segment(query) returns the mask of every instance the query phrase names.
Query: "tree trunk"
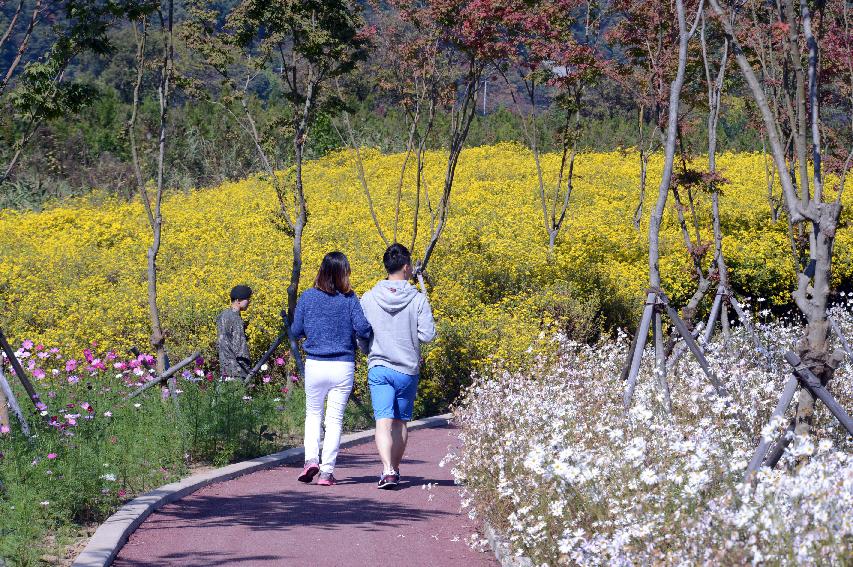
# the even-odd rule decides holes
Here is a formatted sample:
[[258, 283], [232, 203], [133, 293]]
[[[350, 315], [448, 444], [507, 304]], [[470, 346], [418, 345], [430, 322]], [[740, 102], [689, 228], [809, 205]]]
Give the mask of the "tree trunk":
[[678, 64], [676, 76], [670, 87], [667, 133], [665, 147], [665, 163], [657, 201], [650, 220], [649, 235], [649, 262], [650, 284], [652, 288], [660, 288], [661, 282], [659, 263], [660, 249], [660, 229], [672, 178], [675, 149], [679, 118], [678, 114], [681, 90], [683, 85], [687, 59], [688, 41], [692, 32], [688, 32], [682, 0], [675, 0], [679, 29], [679, 41]]
[[160, 84], [158, 90], [160, 109], [160, 128], [158, 148], [157, 177], [157, 191], [153, 213], [153, 241], [148, 250], [148, 297], [149, 311], [152, 330], [150, 341], [156, 352], [156, 369], [159, 375], [165, 372], [167, 364], [164, 333], [162, 328], [157, 295], [157, 260], [162, 238], [162, 221], [161, 208], [164, 186], [165, 151], [166, 149], [169, 101], [174, 58], [173, 25], [174, 1], [170, 0], [168, 4], [168, 11], [164, 27], [166, 32], [166, 43]]

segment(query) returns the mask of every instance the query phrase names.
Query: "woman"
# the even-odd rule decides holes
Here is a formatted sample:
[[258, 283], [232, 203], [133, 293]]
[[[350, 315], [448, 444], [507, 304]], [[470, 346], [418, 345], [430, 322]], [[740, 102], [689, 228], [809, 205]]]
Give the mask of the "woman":
[[[304, 337], [303, 348], [306, 354], [305, 375], [306, 413], [304, 441], [305, 465], [297, 480], [309, 484], [319, 471], [318, 485], [329, 486], [337, 484], [333, 473], [339, 446], [344, 412], [353, 384], [355, 360], [356, 338], [369, 339], [373, 330], [364, 315], [358, 298], [350, 286], [350, 266], [345, 254], [336, 251], [328, 253], [323, 260], [312, 288], [305, 290], [298, 301], [291, 329], [292, 336], [297, 339]], [[320, 459], [320, 442], [324, 403], [326, 404], [325, 433]]]

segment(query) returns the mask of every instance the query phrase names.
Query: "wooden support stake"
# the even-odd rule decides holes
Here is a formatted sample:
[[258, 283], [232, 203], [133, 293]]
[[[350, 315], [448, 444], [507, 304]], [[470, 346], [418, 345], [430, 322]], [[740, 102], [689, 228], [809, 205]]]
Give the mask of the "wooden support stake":
[[[719, 316], [722, 299], [722, 294], [718, 291], [715, 297], [707, 323], [704, 328], [703, 339], [703, 344], [707, 344], [711, 339], [716, 322]], [[687, 349], [687, 343], [683, 341], [676, 345], [668, 368], [673, 369]], [[695, 337], [700, 336], [696, 329], [692, 334]]]
[[276, 339], [262, 356], [250, 370], [246, 377], [242, 380], [244, 385], [248, 385], [254, 377], [260, 370], [260, 369], [272, 356], [284, 340], [288, 338], [288, 333], [283, 331]]
[[1, 328], [0, 330], [0, 346], [8, 358], [16, 375], [27, 392], [34, 406], [38, 409], [37, 403], [41, 400], [32, 384], [26, 375], [23, 369]]
[[660, 390], [662, 395], [665, 409], [668, 414], [671, 414], [671, 402], [670, 393], [666, 377], [666, 362], [664, 352], [662, 321], [661, 314], [657, 311], [654, 312], [654, 333], [656, 360], [656, 370], [655, 372]]
[[8, 410], [8, 406], [6, 396], [2, 388], [0, 388], [0, 430], [4, 427], [9, 427], [10, 425]]
[[833, 331], [838, 338], [844, 350], [851, 359], [853, 359], [853, 351], [847, 341], [840, 327], [834, 319], [830, 316], [827, 317]]
[[728, 297], [732, 306], [742, 323], [750, 334], [753, 340], [756, 350], [764, 356], [767, 363], [767, 368], [772, 370], [772, 358], [769, 352], [761, 343], [755, 330], [740, 304], [734, 296], [731, 293]]
[[128, 400], [136, 397], [145, 391], [167, 380], [174, 375], [180, 370], [195, 360], [200, 356], [200, 351], [194, 351], [191, 355], [181, 361], [176, 365], [169, 368], [166, 372], [140, 387], [129, 395]]
[[633, 353], [636, 351], [639, 334], [635, 332], [633, 337], [629, 348], [627, 357], [620, 376], [621, 381], [625, 382], [628, 378], [631, 368], [633, 360]]
[[793, 435], [796, 425], [796, 417], [790, 421], [790, 422], [785, 431], [778, 439], [768, 454], [763, 465], [769, 468], [774, 468], [784, 453], [786, 449], [793, 439]]
[[650, 291], [647, 295], [644, 309], [637, 333], [637, 338], [634, 350], [628, 354], [631, 362], [628, 378], [627, 388], [623, 400], [623, 404], [626, 410], [629, 409], [631, 401], [635, 388], [643, 353], [644, 347], [647, 340], [653, 312], [658, 297], [654, 291]]
[[[786, 383], [781, 396], [771, 416], [769, 421], [773, 421], [774, 418], [782, 416], [789, 406], [795, 393], [798, 382], [797, 377], [792, 375]], [[744, 482], [747, 482], [763, 461], [769, 447], [770, 443], [761, 437], [758, 447], [749, 464], [746, 471]]]
[[30, 437], [31, 435], [29, 426], [17, 400], [5, 375], [1, 365], [0, 368], [0, 390], [2, 390], [7, 402], [20, 423], [21, 428], [26, 437]]
[[844, 409], [823, 385], [818, 377], [813, 374], [809, 368], [801, 365], [801, 361], [798, 355], [792, 351], [788, 351], [784, 356], [786, 361], [794, 368], [794, 372], [802, 385], [809, 390], [812, 394], [823, 402], [833, 415], [848, 432], [853, 437], [853, 419], [848, 415]]
[[719, 288], [716, 294], [703, 336], [703, 340], [705, 344], [709, 343], [712, 337], [715, 326], [720, 313], [721, 306], [723, 299], [723, 292]]
[[690, 350], [721, 397], [727, 397], [728, 395], [726, 388], [717, 376], [713, 373], [707, 360], [684, 322], [680, 317], [675, 309], [671, 306], [667, 297], [663, 292], [659, 292], [659, 296], [661, 301], [664, 305], [670, 318], [674, 324], [678, 333], [682, 336]]

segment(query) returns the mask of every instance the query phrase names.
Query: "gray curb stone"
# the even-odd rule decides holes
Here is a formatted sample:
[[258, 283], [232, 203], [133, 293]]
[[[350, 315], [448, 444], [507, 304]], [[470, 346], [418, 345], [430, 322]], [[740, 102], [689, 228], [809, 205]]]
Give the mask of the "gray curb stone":
[[487, 540], [494, 553], [497, 560], [501, 567], [533, 567], [532, 561], [527, 557], [514, 555], [512, 551], [509, 543], [503, 535], [493, 528], [489, 522], [485, 521], [483, 525], [483, 530]]
[[[168, 484], [135, 498], [123, 506], [99, 527], [83, 551], [75, 560], [71, 567], [106, 567], [110, 565], [133, 531], [153, 512], [163, 506], [211, 484], [230, 480], [243, 475], [285, 464], [301, 462], [304, 454], [304, 449], [300, 447], [287, 450], [191, 476], [180, 481]], [[413, 430], [446, 425], [453, 416], [449, 413], [410, 422], [408, 428]], [[374, 437], [374, 429], [341, 436], [341, 448], [358, 445]]]

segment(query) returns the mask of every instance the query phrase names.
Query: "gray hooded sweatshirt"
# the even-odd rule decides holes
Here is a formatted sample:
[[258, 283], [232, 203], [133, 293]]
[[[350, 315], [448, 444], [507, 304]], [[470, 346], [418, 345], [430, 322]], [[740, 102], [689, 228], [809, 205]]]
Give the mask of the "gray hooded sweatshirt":
[[368, 344], [368, 368], [376, 366], [384, 366], [405, 374], [414, 375], [419, 374], [420, 362], [420, 344], [432, 341], [436, 334], [433, 316], [427, 297], [406, 281], [381, 280], [361, 298], [361, 303], [365, 316], [373, 329], [373, 335]]

